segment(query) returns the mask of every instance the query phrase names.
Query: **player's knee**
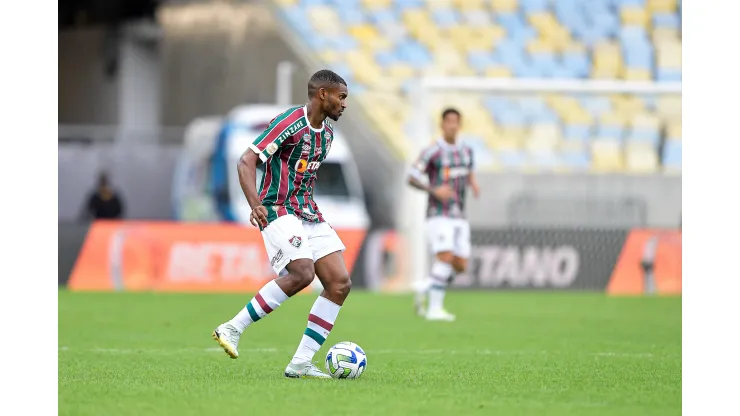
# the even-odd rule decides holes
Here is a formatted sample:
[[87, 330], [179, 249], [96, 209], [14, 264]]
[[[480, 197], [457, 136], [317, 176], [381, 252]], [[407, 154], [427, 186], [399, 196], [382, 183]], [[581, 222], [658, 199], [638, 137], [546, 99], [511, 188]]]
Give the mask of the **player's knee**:
[[289, 269], [290, 273], [295, 277], [300, 288], [302, 289], [308, 286], [313, 282], [315, 275], [314, 265], [312, 261], [308, 260], [304, 261], [301, 261]]
[[345, 299], [349, 294], [351, 290], [352, 284], [350, 277], [347, 275], [333, 281], [326, 290], [329, 292], [332, 298]]

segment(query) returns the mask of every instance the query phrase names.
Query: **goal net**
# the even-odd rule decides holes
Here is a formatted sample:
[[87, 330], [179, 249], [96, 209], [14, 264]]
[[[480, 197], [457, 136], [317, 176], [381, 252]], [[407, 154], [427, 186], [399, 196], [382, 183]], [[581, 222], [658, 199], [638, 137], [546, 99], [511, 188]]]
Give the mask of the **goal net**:
[[[476, 174], [491, 172], [522, 173], [586, 173], [647, 174], [680, 173], [681, 155], [681, 83], [608, 80], [533, 80], [486, 78], [441, 78], [421, 79], [410, 93], [410, 116], [405, 131], [407, 139], [406, 165], [410, 166], [418, 157], [422, 149], [441, 137], [440, 118], [444, 108], [453, 107], [461, 111], [463, 125], [460, 138], [473, 148]], [[397, 224], [409, 262], [409, 286], [424, 279], [428, 272], [430, 258], [425, 237], [425, 211], [427, 196], [405, 185]], [[481, 183], [482, 192], [496, 192], [495, 183]], [[468, 193], [467, 208], [476, 203]], [[557, 218], [553, 218], [553, 226], [557, 226]], [[526, 226], [526, 220], [516, 225]]]

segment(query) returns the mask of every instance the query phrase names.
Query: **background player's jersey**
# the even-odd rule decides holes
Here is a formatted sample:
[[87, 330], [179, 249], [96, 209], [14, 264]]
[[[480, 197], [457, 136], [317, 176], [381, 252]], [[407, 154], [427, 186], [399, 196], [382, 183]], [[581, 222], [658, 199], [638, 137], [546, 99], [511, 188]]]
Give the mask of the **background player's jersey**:
[[320, 131], [311, 127], [307, 117], [307, 110], [304, 106], [291, 108], [273, 119], [267, 128], [249, 147], [258, 154], [261, 160], [266, 163], [264, 176], [259, 191], [259, 198], [268, 211], [268, 223], [283, 215], [294, 215], [305, 221], [314, 222], [324, 222], [323, 217], [313, 199], [313, 192], [316, 173], [329, 151], [333, 138], [333, 127], [325, 120]]
[[418, 160], [413, 167], [414, 174], [418, 177], [427, 176], [430, 186], [434, 188], [444, 184], [451, 186], [455, 192], [455, 197], [447, 201], [440, 202], [429, 194], [427, 214], [428, 217], [441, 216], [456, 218], [464, 218], [465, 193], [469, 183], [469, 178], [474, 166], [472, 149], [459, 141], [453, 146], [441, 139], [434, 144], [423, 150]]

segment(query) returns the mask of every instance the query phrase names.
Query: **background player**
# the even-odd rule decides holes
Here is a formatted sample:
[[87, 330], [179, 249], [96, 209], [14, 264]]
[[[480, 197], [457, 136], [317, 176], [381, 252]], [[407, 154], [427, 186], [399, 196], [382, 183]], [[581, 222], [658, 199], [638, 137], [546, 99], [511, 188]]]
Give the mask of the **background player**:
[[[233, 359], [238, 357], [238, 343], [244, 330], [274, 310], [286, 300], [312, 283], [316, 274], [325, 288], [310, 310], [307, 326], [293, 358], [283, 373], [287, 377], [331, 377], [318, 369], [311, 361], [333, 327], [341, 306], [349, 293], [351, 284], [342, 254], [345, 247], [332, 227], [325, 221], [312, 197], [317, 170], [329, 151], [333, 137], [332, 127], [325, 118], [337, 121], [346, 107], [345, 100], [348, 93], [346, 83], [340, 76], [330, 70], [320, 70], [312, 76], [308, 84], [309, 101], [306, 106], [292, 108], [273, 119], [268, 127], [253, 143], [240, 159], [238, 169], [241, 187], [252, 209], [251, 223], [260, 228], [271, 265], [279, 276], [259, 290], [258, 294], [231, 320], [219, 326], [213, 333], [213, 337]], [[267, 163], [259, 193], [256, 188], [256, 167], [261, 162]]]
[[[457, 137], [461, 124], [461, 116], [458, 110], [450, 108], [442, 112], [441, 123], [443, 138], [423, 150], [417, 162], [413, 165], [409, 178], [409, 185], [429, 193], [426, 230], [429, 248], [435, 257], [433, 262], [429, 279], [417, 287], [416, 302], [417, 312], [430, 320], [454, 320], [455, 316], [446, 311], [444, 307], [444, 298], [446, 289], [456, 275], [465, 271], [470, 253], [470, 228], [464, 214], [465, 197], [467, 186], [471, 187], [474, 196], [478, 198], [479, 188], [473, 173], [473, 153], [471, 148], [459, 142]], [[424, 302], [428, 297], [428, 304], [425, 309]], [[426, 176], [428, 184], [422, 179]]]

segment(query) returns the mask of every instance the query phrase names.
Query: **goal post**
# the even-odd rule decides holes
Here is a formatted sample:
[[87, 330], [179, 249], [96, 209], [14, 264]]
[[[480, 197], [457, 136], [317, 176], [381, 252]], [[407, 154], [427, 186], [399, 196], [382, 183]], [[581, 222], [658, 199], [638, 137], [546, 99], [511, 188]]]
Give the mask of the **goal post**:
[[[545, 103], [544, 112], [555, 118], [552, 124], [564, 126], [563, 114], [570, 120], [582, 120], [590, 131], [580, 145], [586, 146], [607, 131], [598, 128], [602, 121], [614, 116], [625, 128], [624, 135], [633, 121], [624, 119], [641, 113], [640, 107], [651, 107], [644, 110], [648, 124], [661, 117], [663, 112], [673, 112], [677, 119], [680, 139], [680, 99], [660, 108], [656, 108], [655, 97], [681, 96], [681, 83], [622, 80], [565, 80], [543, 79], [511, 79], [476, 77], [425, 77], [414, 83], [409, 92], [410, 109], [406, 134], [407, 142], [406, 173], [422, 150], [440, 136], [439, 125], [440, 109], [448, 106], [460, 108], [463, 118], [463, 134], [471, 117], [476, 119], [472, 134], [477, 137], [484, 136], [482, 141], [492, 147], [492, 153], [497, 153], [497, 145], [507, 146], [509, 142], [522, 143], [538, 134], [532, 130], [530, 119], [519, 120], [521, 125], [514, 128], [503, 126], [492, 119], [494, 100], [486, 99], [492, 97], [511, 99], [516, 107], [516, 100], [535, 98], [534, 103]], [[426, 279], [430, 262], [425, 235], [425, 214], [426, 195], [408, 186], [403, 186], [397, 228], [403, 238], [405, 252], [409, 259], [408, 288]], [[602, 97], [606, 100], [595, 100], [593, 105], [613, 104], [620, 108], [613, 109], [605, 108], [603, 116], [598, 114], [600, 109], [589, 108], [590, 103], [574, 104], [585, 97]], [[485, 107], [489, 120], [477, 120], [484, 118], [482, 112]], [[562, 141], [564, 132], [560, 130], [558, 140]], [[660, 126], [658, 134], [663, 135], [664, 126]], [[497, 167], [514, 173], [518, 170]], [[486, 184], [482, 184], [483, 192], [487, 191]], [[477, 163], [476, 170], [481, 168], [482, 163]], [[505, 137], [510, 133], [518, 137]], [[642, 101], [650, 101], [649, 106]]]

